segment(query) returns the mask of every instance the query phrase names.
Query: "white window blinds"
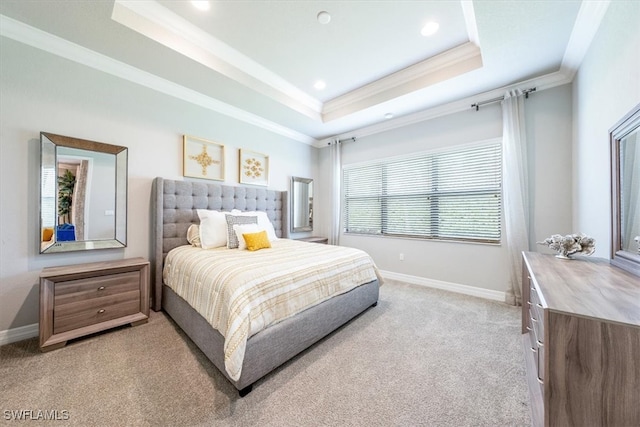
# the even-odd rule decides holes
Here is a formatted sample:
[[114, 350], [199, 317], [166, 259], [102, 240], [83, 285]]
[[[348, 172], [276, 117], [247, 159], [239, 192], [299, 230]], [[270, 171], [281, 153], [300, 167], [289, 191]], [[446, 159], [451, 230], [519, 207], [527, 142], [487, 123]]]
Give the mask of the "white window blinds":
[[501, 236], [501, 142], [495, 141], [474, 146], [389, 159], [365, 164], [345, 166], [343, 170], [344, 202], [344, 232], [351, 233], [414, 237], [436, 239], [499, 243]]

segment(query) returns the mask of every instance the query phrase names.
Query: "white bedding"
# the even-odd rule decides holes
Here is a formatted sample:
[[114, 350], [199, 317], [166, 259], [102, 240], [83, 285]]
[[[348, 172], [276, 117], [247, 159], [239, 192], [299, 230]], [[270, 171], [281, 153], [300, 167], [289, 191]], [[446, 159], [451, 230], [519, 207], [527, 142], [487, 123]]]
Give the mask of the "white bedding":
[[181, 246], [170, 251], [167, 255], [163, 272], [164, 283], [184, 299], [216, 329], [225, 337], [225, 367], [230, 377], [236, 381], [240, 378], [247, 339], [265, 328], [330, 298], [377, 279], [382, 283], [382, 279], [370, 256], [361, 250], [285, 239], [278, 239], [272, 243], [272, 248], [253, 251], [219, 248], [207, 250], [190, 246]]

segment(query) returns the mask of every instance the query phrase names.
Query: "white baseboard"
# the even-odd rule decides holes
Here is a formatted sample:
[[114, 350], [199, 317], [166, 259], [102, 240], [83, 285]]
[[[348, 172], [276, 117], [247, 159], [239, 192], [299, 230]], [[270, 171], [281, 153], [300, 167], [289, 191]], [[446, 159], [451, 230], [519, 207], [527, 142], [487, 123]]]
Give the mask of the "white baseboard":
[[396, 280], [427, 287], [445, 290], [449, 291], [483, 298], [497, 301], [504, 302], [506, 296], [505, 292], [498, 291], [442, 281], [398, 273], [387, 271], [380, 271], [382, 276], [391, 280]]
[[35, 337], [39, 335], [39, 323], [28, 325], [7, 330], [3, 331], [0, 331], [0, 346], [23, 340]]

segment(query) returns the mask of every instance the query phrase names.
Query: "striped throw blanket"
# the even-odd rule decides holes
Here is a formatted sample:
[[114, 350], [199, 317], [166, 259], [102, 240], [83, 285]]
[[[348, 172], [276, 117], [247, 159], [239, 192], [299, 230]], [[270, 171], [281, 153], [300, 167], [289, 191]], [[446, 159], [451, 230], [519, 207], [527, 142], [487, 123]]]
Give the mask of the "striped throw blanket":
[[224, 353], [226, 371], [235, 382], [240, 378], [247, 339], [267, 327], [285, 319], [330, 298], [377, 279], [382, 283], [382, 279], [370, 256], [361, 250], [285, 239], [280, 239], [272, 242], [272, 248], [254, 251], [220, 248], [206, 250], [189, 246], [178, 247], [168, 253], [163, 272], [164, 283], [184, 299], [216, 329], [225, 337]]

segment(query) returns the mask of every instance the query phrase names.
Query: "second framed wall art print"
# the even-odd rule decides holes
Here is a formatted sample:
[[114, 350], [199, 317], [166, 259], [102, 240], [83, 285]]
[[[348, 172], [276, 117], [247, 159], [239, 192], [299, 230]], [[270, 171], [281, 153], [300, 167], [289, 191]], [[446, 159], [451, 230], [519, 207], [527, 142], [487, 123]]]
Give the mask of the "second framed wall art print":
[[215, 180], [224, 181], [224, 145], [204, 139], [186, 135], [183, 135], [183, 176], [190, 177]]
[[239, 163], [239, 180], [241, 184], [250, 184], [255, 185], [268, 186], [269, 162], [269, 157], [263, 154], [241, 149], [240, 148]]

